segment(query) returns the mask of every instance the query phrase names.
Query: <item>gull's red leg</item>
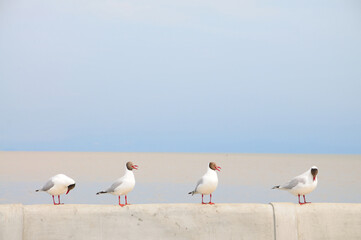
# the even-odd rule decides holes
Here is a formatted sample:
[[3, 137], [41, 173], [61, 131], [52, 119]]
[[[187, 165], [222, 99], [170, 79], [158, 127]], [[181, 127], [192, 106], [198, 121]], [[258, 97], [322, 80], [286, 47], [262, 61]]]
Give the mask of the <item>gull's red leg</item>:
[[62, 204], [60, 201], [60, 195], [58, 195], [58, 205]]
[[202, 204], [207, 204], [205, 203], [204, 203], [203, 199], [204, 195], [202, 193]]
[[[301, 203], [300, 196], [300, 194], [298, 194], [298, 203], [301, 205], [307, 203], [305, 202]], [[305, 195], [302, 196], [305, 197]]]
[[121, 203], [120, 198], [120, 194], [118, 197], [119, 201], [119, 206], [123, 207], [124, 206], [126, 205], [122, 204]]
[[211, 201], [212, 197], [212, 194], [210, 194], [210, 200], [209, 204], [215, 204]]
[[53, 204], [55, 205], [59, 205], [55, 203], [54, 195], [52, 195], [53, 200]]
[[131, 205], [127, 203], [127, 195], [125, 195], [125, 205]]
[[300, 205], [304, 204], [305, 203], [301, 203], [300, 200], [300, 194], [298, 194], [298, 200]]
[[304, 204], [308, 203], [312, 203], [311, 202], [307, 202], [305, 198], [305, 195], [303, 195], [304, 200]]

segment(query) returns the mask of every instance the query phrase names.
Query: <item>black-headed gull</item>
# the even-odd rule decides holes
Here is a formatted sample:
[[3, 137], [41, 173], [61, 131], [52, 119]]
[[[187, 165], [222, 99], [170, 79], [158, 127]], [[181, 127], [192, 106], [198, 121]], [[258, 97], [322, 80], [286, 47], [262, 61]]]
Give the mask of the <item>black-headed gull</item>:
[[202, 194], [202, 204], [206, 204], [203, 200], [203, 196], [209, 194], [210, 196], [210, 200], [209, 204], [215, 204], [211, 202], [212, 194], [215, 190], [217, 188], [218, 182], [218, 177], [216, 171], [220, 171], [221, 167], [217, 166], [215, 162], [210, 162], [208, 166], [208, 167], [207, 171], [197, 183], [196, 187], [195, 187], [194, 191], [189, 192], [188, 194], [193, 194], [191, 195], [198, 194]]
[[[36, 190], [36, 192], [43, 191], [44, 191], [52, 195], [54, 205], [58, 205], [61, 204], [60, 201], [60, 195], [64, 194], [64, 193], [68, 194], [70, 190], [72, 190], [75, 186], [76, 185], [74, 180], [67, 176], [63, 174], [57, 174], [49, 179], [41, 189]], [[58, 196], [58, 203], [55, 203], [54, 196]]]
[[[299, 204], [311, 203], [312, 202], [306, 202], [306, 200], [305, 195], [311, 193], [317, 186], [317, 179], [318, 169], [315, 165], [308, 170], [304, 173], [294, 178], [288, 182], [284, 184], [276, 186], [275, 186], [271, 189], [278, 189], [285, 190], [298, 197]], [[303, 203], [300, 202], [300, 196], [303, 195], [304, 201]]]
[[[135, 185], [135, 180], [134, 175], [132, 171], [134, 169], [138, 170], [138, 166], [133, 164], [132, 162], [127, 162], [124, 176], [116, 180], [107, 190], [96, 193], [99, 194], [109, 193], [115, 195], [117, 195], [119, 200], [119, 205], [123, 207], [123, 206], [128, 205], [127, 200], [127, 194], [131, 191], [132, 191]], [[125, 195], [125, 204], [121, 204], [120, 197], [121, 195]]]

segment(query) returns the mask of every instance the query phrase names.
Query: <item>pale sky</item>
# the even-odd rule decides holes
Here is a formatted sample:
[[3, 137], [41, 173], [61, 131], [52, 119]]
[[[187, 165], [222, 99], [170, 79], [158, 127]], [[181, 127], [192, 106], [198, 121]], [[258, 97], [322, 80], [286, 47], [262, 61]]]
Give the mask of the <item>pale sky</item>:
[[332, 153], [361, 154], [361, 2], [357, 0], [298, 1], [210, 0], [155, 1], [87, 0], [0, 0], [0, 150], [35, 151], [103, 151], [126, 152], [227, 152], [250, 153]]

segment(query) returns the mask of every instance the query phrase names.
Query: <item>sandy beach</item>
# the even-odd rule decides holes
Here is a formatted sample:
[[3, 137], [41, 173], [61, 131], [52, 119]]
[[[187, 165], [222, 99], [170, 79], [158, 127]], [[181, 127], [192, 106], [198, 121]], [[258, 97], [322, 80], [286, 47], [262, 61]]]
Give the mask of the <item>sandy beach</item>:
[[196, 203], [200, 201], [200, 196], [191, 196], [187, 194], [206, 170], [208, 162], [214, 161], [223, 168], [219, 175], [219, 185], [214, 194], [214, 202], [236, 203], [249, 202], [254, 203], [283, 202], [281, 201], [296, 202], [296, 198], [290, 194], [283, 191], [271, 190], [272, 186], [282, 183], [316, 165], [319, 169], [319, 184], [317, 189], [308, 196], [308, 200], [315, 202], [342, 202], [359, 203], [361, 198], [361, 192], [349, 187], [361, 185], [361, 177], [359, 173], [361, 168], [361, 155], [318, 155], [296, 154], [208, 154], [186, 153], [110, 153], [88, 152], [10, 152], [2, 151], [0, 155], [1, 166], [0, 171], [0, 203], [42, 204], [51, 202], [51, 197], [45, 193], [35, 193], [35, 189], [39, 188], [49, 177], [58, 173], [64, 173], [75, 179], [77, 183], [76, 188], [68, 195], [61, 198], [65, 203], [116, 204], [116, 198], [111, 195], [96, 196], [95, 193], [108, 187], [114, 180], [123, 175], [125, 162], [131, 161], [139, 165], [139, 170], [135, 172], [136, 180], [136, 187], [129, 195], [130, 203]]

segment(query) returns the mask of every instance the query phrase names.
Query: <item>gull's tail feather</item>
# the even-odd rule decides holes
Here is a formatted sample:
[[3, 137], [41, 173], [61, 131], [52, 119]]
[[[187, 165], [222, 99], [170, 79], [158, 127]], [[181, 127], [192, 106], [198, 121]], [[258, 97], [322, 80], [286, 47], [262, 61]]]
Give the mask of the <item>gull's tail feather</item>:
[[97, 195], [107, 193], [106, 191], [102, 191], [97, 193], [95, 194]]

